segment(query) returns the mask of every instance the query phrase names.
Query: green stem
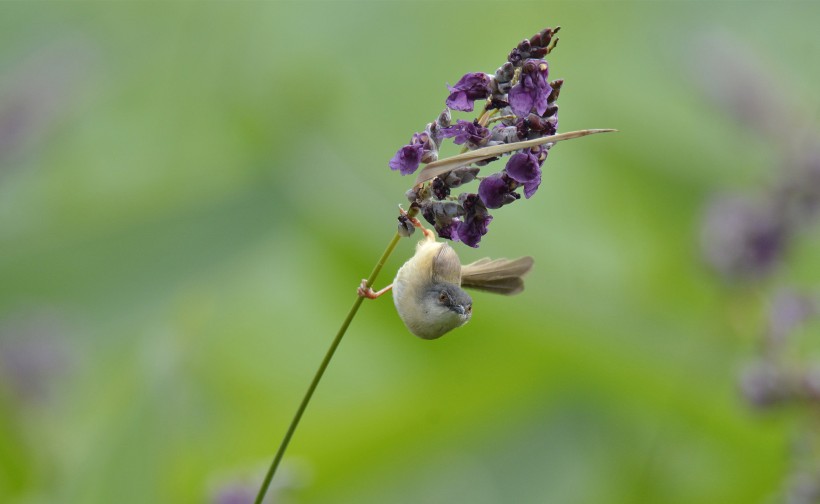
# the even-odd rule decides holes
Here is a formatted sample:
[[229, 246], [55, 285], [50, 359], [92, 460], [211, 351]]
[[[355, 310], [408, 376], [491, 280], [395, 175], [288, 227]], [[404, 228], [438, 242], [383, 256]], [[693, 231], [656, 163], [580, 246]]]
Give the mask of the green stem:
[[[311, 398], [332, 358], [344, 335], [356, 314], [364, 299], [363, 297], [357, 297], [325, 355], [308, 388], [292, 420], [266, 475], [265, 479], [255, 499], [255, 504], [261, 504], [288, 445]], [[373, 269], [367, 281], [367, 286], [371, 287], [389, 257], [397, 245], [401, 237], [397, 232], [390, 242], [379, 260]], [[417, 212], [412, 209], [408, 213], [412, 216]]]

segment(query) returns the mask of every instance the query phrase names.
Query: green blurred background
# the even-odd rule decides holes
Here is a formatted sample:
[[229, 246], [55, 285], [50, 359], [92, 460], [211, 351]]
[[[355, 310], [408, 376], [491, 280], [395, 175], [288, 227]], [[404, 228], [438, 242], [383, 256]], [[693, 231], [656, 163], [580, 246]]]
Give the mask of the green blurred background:
[[[543, 184], [536, 197], [499, 210], [479, 250], [457, 246], [464, 263], [485, 256], [535, 256], [526, 293], [511, 299], [476, 293], [474, 321], [443, 339], [427, 343], [407, 333], [388, 299], [365, 303], [338, 351], [288, 451], [276, 489], [278, 502], [333, 503], [754, 503], [775, 501], [789, 472], [795, 414], [756, 414], [737, 393], [737, 372], [755, 350], [756, 325], [731, 322], [739, 291], [722, 285], [701, 259], [698, 239], [704, 205], [715, 191], [765, 187], [777, 166], [777, 147], [727, 114], [709, 90], [735, 52], [758, 62], [783, 102], [816, 123], [820, 5], [813, 2], [280, 3], [276, 2], [5, 4], [0, 5], [0, 345], [0, 501], [14, 503], [223, 502], [255, 488], [355, 292], [394, 232], [396, 209], [411, 181], [386, 168], [391, 155], [442, 110], [446, 87], [468, 71], [494, 71], [517, 42], [546, 26], [562, 25], [561, 43], [550, 58], [552, 78], [563, 77], [559, 131], [609, 127], [621, 132], [559, 144], [550, 154]], [[777, 280], [810, 283], [820, 272], [820, 240], [802, 240]], [[385, 284], [413, 249], [408, 239], [391, 259], [378, 285]]]

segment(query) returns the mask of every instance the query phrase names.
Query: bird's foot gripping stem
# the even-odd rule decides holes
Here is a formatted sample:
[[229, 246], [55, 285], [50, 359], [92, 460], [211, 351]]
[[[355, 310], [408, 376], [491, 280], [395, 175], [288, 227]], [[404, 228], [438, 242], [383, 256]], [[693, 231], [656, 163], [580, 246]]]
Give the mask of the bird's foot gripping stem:
[[363, 279], [360, 285], [357, 290], [357, 296], [370, 299], [375, 299], [386, 293], [392, 289], [392, 284], [378, 291], [374, 291], [372, 288], [367, 285], [367, 279]]

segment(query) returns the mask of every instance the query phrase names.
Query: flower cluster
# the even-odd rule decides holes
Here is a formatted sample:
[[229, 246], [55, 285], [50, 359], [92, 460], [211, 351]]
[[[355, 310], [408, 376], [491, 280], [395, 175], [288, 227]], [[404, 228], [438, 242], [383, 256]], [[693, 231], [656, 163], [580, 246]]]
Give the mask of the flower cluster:
[[[443, 140], [450, 139], [467, 151], [550, 136], [556, 134], [558, 107], [556, 103], [563, 80], [549, 81], [549, 65], [543, 58], [554, 48], [558, 40], [554, 35], [560, 28], [547, 28], [520, 43], [509, 54], [506, 62], [493, 74], [469, 73], [460, 78], [449, 90], [445, 110], [421, 132], [414, 134], [409, 144], [400, 148], [389, 162], [390, 168], [406, 175], [414, 173], [422, 164], [436, 162]], [[413, 187], [407, 194], [412, 206], [419, 209], [441, 238], [457, 241], [476, 248], [492, 219], [487, 209], [497, 209], [521, 198], [520, 189], [525, 198], [531, 198], [541, 183], [542, 167], [552, 143], [541, 145], [511, 152], [503, 169], [484, 177], [479, 177], [480, 169], [499, 157], [464, 164]], [[478, 100], [484, 101], [483, 110], [477, 119], [452, 121], [451, 111], [472, 112]], [[451, 190], [475, 180], [480, 180], [477, 193], [464, 192], [457, 196], [451, 196]], [[400, 223], [403, 232], [407, 232], [407, 226]]]

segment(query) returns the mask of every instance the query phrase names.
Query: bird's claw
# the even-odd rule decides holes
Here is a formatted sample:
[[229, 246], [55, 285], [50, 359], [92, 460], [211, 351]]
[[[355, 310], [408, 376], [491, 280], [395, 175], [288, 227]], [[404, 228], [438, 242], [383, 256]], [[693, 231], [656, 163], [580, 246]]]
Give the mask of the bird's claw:
[[370, 299], [376, 299], [376, 292], [371, 288], [367, 285], [367, 279], [362, 279], [361, 283], [357, 289], [357, 296]]
[[360, 297], [370, 299], [375, 299], [379, 297], [392, 289], [392, 284], [379, 291], [374, 291], [367, 283], [367, 279], [363, 279], [357, 289], [357, 295]]

